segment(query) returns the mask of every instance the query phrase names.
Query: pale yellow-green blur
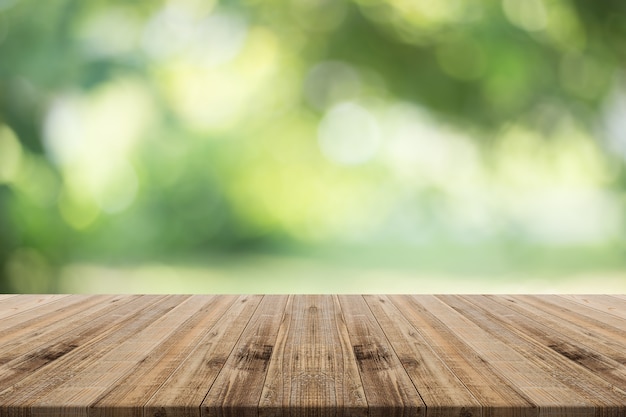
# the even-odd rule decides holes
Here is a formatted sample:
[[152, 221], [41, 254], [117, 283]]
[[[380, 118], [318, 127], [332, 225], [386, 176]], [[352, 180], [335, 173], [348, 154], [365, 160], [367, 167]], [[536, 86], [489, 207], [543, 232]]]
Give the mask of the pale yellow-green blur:
[[205, 1], [175, 0], [111, 5], [99, 0], [80, 5], [69, 2], [0, 1], [0, 292], [624, 292], [626, 285], [626, 185], [623, 167], [626, 156], [626, 75], [622, 54], [626, 44], [626, 13], [570, 0], [270, 0]]

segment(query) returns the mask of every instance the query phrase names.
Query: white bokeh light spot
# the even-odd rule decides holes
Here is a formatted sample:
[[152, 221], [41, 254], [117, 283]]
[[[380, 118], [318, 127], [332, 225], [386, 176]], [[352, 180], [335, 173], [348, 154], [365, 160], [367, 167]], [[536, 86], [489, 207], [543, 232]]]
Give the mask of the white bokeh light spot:
[[347, 102], [333, 107], [323, 118], [318, 128], [318, 140], [321, 151], [331, 161], [344, 165], [356, 165], [364, 163], [372, 159], [378, 151], [380, 139], [379, 127], [376, 119], [367, 109], [355, 103]]

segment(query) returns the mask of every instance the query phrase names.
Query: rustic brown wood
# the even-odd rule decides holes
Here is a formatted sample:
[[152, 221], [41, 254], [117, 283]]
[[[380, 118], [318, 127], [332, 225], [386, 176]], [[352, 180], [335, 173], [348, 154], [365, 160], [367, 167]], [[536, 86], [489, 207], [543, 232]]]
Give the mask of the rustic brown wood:
[[[521, 329], [503, 323], [505, 312], [497, 310], [492, 306], [484, 307], [485, 301], [477, 302], [464, 301], [459, 296], [441, 296], [449, 306], [460, 315], [469, 319], [477, 324], [463, 330], [483, 333], [483, 339], [491, 338], [491, 344], [509, 348], [500, 351], [493, 356], [494, 362], [498, 363], [497, 358], [506, 358], [501, 369], [510, 374], [509, 378], [514, 378], [525, 386], [521, 389], [529, 396], [534, 395], [542, 400], [538, 404], [540, 408], [551, 410], [553, 414], [565, 416], [574, 415], [595, 415], [594, 409], [601, 404], [612, 411], [615, 406], [612, 393], [613, 387], [600, 378], [581, 366], [573, 374], [571, 366], [572, 361], [580, 365], [582, 352], [570, 356], [565, 350], [559, 352], [560, 346], [542, 346]], [[625, 393], [619, 391], [616, 396], [621, 399]], [[512, 353], [510, 347], [515, 347], [517, 352]], [[492, 348], [487, 347], [486, 353]]]
[[[156, 395], [159, 403], [150, 405], [155, 408], [175, 405], [180, 407], [184, 398], [175, 385], [177, 383], [185, 388], [185, 392], [191, 393], [192, 382], [189, 378], [195, 373], [185, 372], [186, 380], [181, 380], [177, 376], [179, 370], [187, 369], [189, 361], [199, 357], [201, 362], [190, 365], [196, 370], [203, 370], [202, 359], [207, 352], [215, 353], [207, 343], [215, 344], [218, 339], [220, 326], [233, 325], [233, 313], [243, 318], [249, 317], [254, 309], [254, 304], [235, 303], [237, 296], [222, 296], [212, 298], [196, 313], [169, 335], [167, 340], [160, 344], [141, 360], [117, 383], [110, 386], [90, 408], [89, 415], [98, 417], [111, 416], [119, 417], [141, 415], [144, 408], [159, 390], [166, 391], [175, 402], [167, 403], [164, 395]], [[205, 392], [201, 389], [200, 398], [204, 398]], [[250, 307], [246, 313], [244, 307]], [[241, 297], [242, 301], [247, 297]]]
[[0, 417], [71, 417], [290, 416], [567, 417], [599, 416], [626, 417], [626, 297], [622, 295], [364, 295], [0, 295]]
[[346, 326], [341, 317], [341, 313], [331, 297], [318, 295], [291, 296], [279, 328], [278, 335], [273, 354], [273, 359], [270, 363], [259, 406], [259, 416], [277, 416], [300, 415], [335, 416], [338, 409], [355, 416], [367, 416], [367, 406], [358, 369], [355, 361]]
[[1, 300], [4, 307], [0, 312], [0, 320], [13, 315], [45, 304], [67, 296], [65, 295], [23, 295], [19, 297], [8, 297]]
[[277, 336], [279, 326], [282, 321], [288, 297], [286, 296], [268, 295], [263, 297], [257, 309], [245, 328], [239, 339], [235, 344], [222, 369], [207, 394], [201, 406], [201, 415], [212, 417], [236, 417], [255, 416], [258, 412], [258, 407]]
[[586, 295], [560, 295], [562, 297], [574, 300], [580, 303], [616, 316], [626, 320], [626, 309], [620, 308], [614, 304], [614, 298], [607, 295], [594, 295], [590, 296]]
[[[407, 362], [415, 361], [416, 372], [422, 372], [429, 367], [434, 367], [439, 359], [442, 368], [424, 375], [417, 388], [428, 406], [427, 411], [429, 415], [463, 415], [469, 412], [473, 415], [489, 415], [490, 409], [497, 408], [499, 416], [535, 416], [537, 411], [532, 402], [525, 398], [523, 394], [507, 384], [505, 380], [461, 338], [450, 328], [446, 326], [433, 314], [425, 310], [418, 310], [409, 297], [392, 297], [378, 296], [381, 303], [389, 310], [393, 311], [395, 304], [407, 317], [404, 321], [401, 315], [394, 315], [385, 328], [389, 328], [394, 325], [404, 325], [405, 320], [409, 327], [404, 336], [415, 344], [415, 352], [407, 355]], [[433, 378], [440, 378], [446, 373], [450, 375], [447, 379], [432, 385]], [[399, 336], [388, 334], [393, 343], [401, 340]], [[431, 349], [435, 358], [425, 357], [420, 359], [418, 355], [427, 355]], [[431, 391], [432, 399], [425, 396]], [[377, 312], [377, 317], [382, 316]]]
[[[242, 296], [226, 312], [211, 330], [168, 378], [150, 398], [144, 407], [145, 416], [164, 415], [200, 416], [200, 406], [232, 351], [253, 314], [256, 310], [261, 300], [261, 296]], [[167, 410], [177, 410], [177, 414], [172, 412]]]
[[362, 296], [353, 295], [344, 295], [339, 297], [343, 314], [343, 319], [346, 323], [352, 344], [354, 355], [360, 371], [366, 397], [370, 411], [370, 415], [381, 416], [418, 416], [424, 414], [425, 407], [424, 403], [393, 348]]

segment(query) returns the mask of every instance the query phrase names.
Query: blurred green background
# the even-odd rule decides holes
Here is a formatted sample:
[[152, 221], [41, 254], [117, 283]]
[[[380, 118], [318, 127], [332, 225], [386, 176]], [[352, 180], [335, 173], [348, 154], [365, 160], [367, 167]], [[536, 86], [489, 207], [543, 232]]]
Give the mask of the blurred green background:
[[626, 292], [626, 2], [621, 0], [160, 0], [137, 2], [115, 0], [0, 0], [0, 292], [566, 292]]

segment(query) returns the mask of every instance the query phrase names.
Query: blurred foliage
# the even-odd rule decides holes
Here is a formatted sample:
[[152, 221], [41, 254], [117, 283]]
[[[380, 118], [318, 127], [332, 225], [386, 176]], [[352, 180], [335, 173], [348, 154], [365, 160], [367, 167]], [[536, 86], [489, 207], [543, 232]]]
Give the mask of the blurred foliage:
[[626, 5], [625, 1], [531, 0], [179, 0], [142, 2], [57, 0], [0, 0], [0, 291], [55, 291], [57, 267], [82, 259], [105, 263], [203, 256], [215, 252], [297, 251], [332, 245], [379, 247], [397, 245], [411, 248], [454, 243], [471, 246], [483, 244], [574, 245], [622, 248], [625, 178], [621, 167], [626, 153], [626, 99], [623, 76], [626, 64]]

